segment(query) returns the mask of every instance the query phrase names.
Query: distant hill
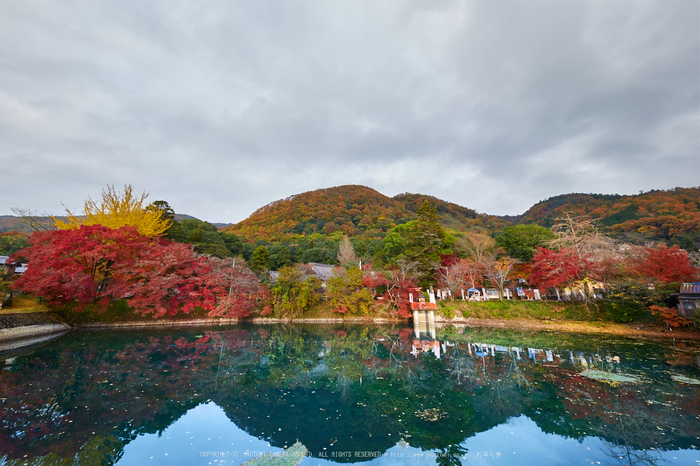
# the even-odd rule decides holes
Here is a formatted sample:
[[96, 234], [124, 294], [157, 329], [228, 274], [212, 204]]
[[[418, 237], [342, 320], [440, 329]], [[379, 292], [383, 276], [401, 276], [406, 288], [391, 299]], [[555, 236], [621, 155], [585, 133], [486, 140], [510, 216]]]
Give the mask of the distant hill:
[[[501, 217], [478, 213], [474, 210], [427, 195], [404, 193], [390, 198], [371, 188], [357, 185], [347, 185], [306, 192], [273, 202], [260, 208], [245, 220], [236, 224], [213, 223], [221, 230], [253, 240], [259, 239], [268, 241], [283, 240], [295, 234], [308, 235], [313, 233], [332, 234], [336, 232], [378, 238], [395, 226], [415, 219], [418, 209], [425, 199], [433, 204], [442, 218], [443, 227], [458, 231], [477, 230], [492, 234], [509, 225], [537, 223], [550, 228], [565, 213], [597, 219], [603, 232], [632, 241], [662, 240], [678, 244], [685, 248], [694, 249], [700, 248], [700, 187], [653, 191], [632, 195], [574, 193], [556, 196], [537, 203], [522, 215]], [[13, 216], [0, 216], [0, 233], [10, 231], [31, 232], [21, 218]], [[193, 219], [190, 215], [176, 213], [176, 220]]]
[[348, 185], [310, 191], [273, 202], [257, 210], [247, 219], [224, 230], [250, 239], [281, 240], [294, 234], [329, 234], [339, 231], [351, 235], [379, 237], [394, 226], [415, 219], [418, 208], [426, 200], [435, 205], [445, 227], [456, 231], [479, 230], [493, 234], [509, 225], [537, 223], [550, 228], [566, 211], [576, 216], [599, 219], [599, 224], [604, 233], [632, 240], [664, 240], [680, 244], [684, 247], [695, 248], [700, 247], [700, 188], [678, 188], [666, 191], [655, 190], [637, 195], [595, 194], [576, 193], [557, 196], [538, 203], [520, 216], [492, 216], [427, 195], [406, 193], [391, 198], [365, 186]]
[[186, 219], [193, 219], [198, 220], [196, 217], [186, 214], [175, 213], [175, 217], [173, 218], [177, 221], [180, 221]]
[[405, 223], [413, 218], [402, 204], [370, 188], [362, 186], [349, 185], [306, 192], [273, 202], [258, 209], [248, 218], [224, 230], [250, 238], [271, 239], [276, 238], [280, 239], [293, 234], [332, 233], [339, 231], [352, 235], [364, 233], [371, 229], [385, 231], [398, 224]]
[[444, 227], [458, 230], [478, 228], [483, 229], [493, 229], [497, 226], [507, 225], [506, 221], [496, 217], [479, 214], [473, 210], [426, 195], [405, 193], [391, 198], [365, 186], [353, 185], [346, 185], [306, 192], [273, 202], [257, 210], [247, 219], [224, 230], [247, 238], [264, 239], [281, 239], [294, 234], [310, 234], [315, 233], [330, 234], [339, 231], [349, 235], [358, 235], [378, 237], [395, 226], [415, 219], [418, 208], [426, 199], [436, 206]]
[[435, 206], [438, 213], [442, 218], [441, 223], [443, 227], [459, 231], [470, 229], [476, 229], [493, 231], [498, 230], [512, 223], [508, 219], [485, 214], [480, 214], [473, 210], [453, 203], [447, 202], [432, 196], [417, 194], [403, 193], [392, 198], [402, 203], [409, 212], [416, 214], [419, 208], [423, 203], [426, 200]]
[[550, 228], [566, 211], [575, 215], [599, 219], [599, 225], [604, 232], [614, 235], [639, 235], [649, 239], [674, 241], [686, 247], [691, 247], [683, 243], [700, 241], [700, 187], [693, 188], [677, 188], [665, 191], [655, 190], [635, 195], [569, 194], [557, 196], [538, 203], [514, 221], [519, 224], [537, 223]]
[[[35, 230], [32, 226], [33, 223], [38, 223], [46, 225], [53, 224], [53, 220], [47, 216], [42, 216], [32, 217], [31, 220], [16, 216], [4, 215], [0, 217], [0, 233], [15, 232], [23, 234], [28, 234]], [[65, 217], [57, 217], [63, 219]]]
[[[7, 215], [0, 216], [0, 233], [9, 232], [31, 233], [33, 231], [30, 225], [20, 217]], [[199, 220], [195, 217], [187, 214], [181, 214], [175, 213], [175, 221], [180, 221], [186, 219], [192, 219]], [[231, 223], [213, 223], [213, 225], [220, 229], [228, 227], [232, 225]], [[46, 216], [42, 216], [40, 217], [35, 217], [39, 220], [49, 222], [51, 217]], [[65, 217], [59, 216], [60, 220]]]
[[22, 231], [23, 225], [20, 224], [18, 217], [7, 215], [2, 215], [0, 218], [0, 232], [18, 231]]

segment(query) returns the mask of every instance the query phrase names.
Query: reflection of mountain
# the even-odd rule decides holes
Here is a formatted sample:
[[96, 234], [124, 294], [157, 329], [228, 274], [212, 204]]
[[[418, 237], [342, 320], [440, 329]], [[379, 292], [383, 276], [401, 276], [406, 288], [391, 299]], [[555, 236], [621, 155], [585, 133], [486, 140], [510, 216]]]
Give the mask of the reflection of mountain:
[[[541, 341], [509, 342], [502, 332], [451, 335], [440, 360], [429, 353], [417, 357], [411, 356], [412, 329], [372, 327], [270, 327], [265, 326], [200, 333], [155, 333], [73, 334], [10, 361], [0, 373], [0, 460], [48, 456], [52, 459], [96, 456], [108, 464], [120, 458], [124, 446], [140, 434], [161, 432], [189, 410], [210, 400], [223, 408], [227, 416], [246, 432], [282, 448], [300, 440], [313, 454], [360, 450], [384, 452], [402, 439], [417, 448], [441, 450], [523, 414], [535, 421], [542, 431], [579, 439], [596, 435], [618, 445], [636, 448], [689, 448], [699, 434], [700, 395], [698, 387], [673, 381], [670, 372], [699, 378], [687, 351], [673, 351], [661, 344], [640, 344], [583, 339], [568, 343], [548, 334], [549, 350], [529, 351], [528, 346], [546, 347]], [[618, 384], [580, 377], [583, 359], [591, 368], [640, 374], [655, 383]], [[353, 458], [333, 458], [337, 461], [363, 461]]]

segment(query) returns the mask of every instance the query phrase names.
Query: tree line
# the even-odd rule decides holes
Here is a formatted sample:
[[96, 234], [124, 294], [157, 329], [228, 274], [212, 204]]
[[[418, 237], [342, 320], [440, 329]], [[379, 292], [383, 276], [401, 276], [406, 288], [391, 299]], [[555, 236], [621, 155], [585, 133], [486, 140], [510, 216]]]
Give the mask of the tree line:
[[[550, 229], [536, 224], [508, 226], [493, 236], [479, 231], [459, 232], [443, 229], [435, 206], [425, 199], [418, 209], [416, 219], [392, 227], [383, 238], [349, 237], [343, 233], [299, 235], [285, 242], [256, 241], [218, 230], [214, 225], [195, 219], [176, 221], [174, 212], [165, 200], [146, 204], [147, 195], [136, 193], [127, 185], [122, 193], [109, 186], [97, 202], [87, 199], [82, 216], [71, 213], [54, 221], [54, 230], [35, 231], [27, 240], [29, 246], [13, 253], [13, 259], [25, 258], [31, 263], [28, 270], [14, 285], [57, 306], [92, 307], [106, 309], [116, 301], [126, 301], [135, 312], [160, 318], [200, 310], [211, 316], [245, 317], [254, 312], [279, 317], [302, 316], [322, 300], [337, 313], [363, 315], [375, 313], [379, 302], [386, 312], [403, 317], [409, 316], [409, 295], [430, 288], [444, 290], [445, 299], [463, 298], [465, 289], [496, 288], [502, 300], [513, 286], [539, 288], [543, 294], [567, 292], [571, 299], [590, 300], [604, 291], [616, 320], [634, 320], [647, 306], [662, 306], [664, 296], [679, 282], [698, 279], [698, 253], [663, 244], [632, 245], [617, 242], [602, 233], [593, 219], [564, 214]], [[322, 282], [309, 264], [317, 263], [336, 265], [333, 273]]]

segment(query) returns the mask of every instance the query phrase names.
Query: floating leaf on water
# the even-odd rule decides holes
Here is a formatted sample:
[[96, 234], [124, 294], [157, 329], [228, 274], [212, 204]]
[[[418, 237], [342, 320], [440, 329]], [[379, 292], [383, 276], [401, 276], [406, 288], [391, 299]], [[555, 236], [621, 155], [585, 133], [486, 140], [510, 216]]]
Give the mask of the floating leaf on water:
[[438, 420], [447, 416], [447, 413], [443, 412], [436, 408], [432, 408], [423, 410], [416, 412], [415, 415], [420, 418], [426, 421], [433, 422]]
[[677, 375], [671, 375], [671, 377], [674, 381], [683, 383], [690, 384], [700, 385], [700, 380], [688, 377]]
[[593, 370], [587, 370], [580, 373], [580, 375], [589, 378], [605, 382], [614, 385], [621, 383], [639, 383], [643, 381], [640, 377], [628, 374], [612, 373], [603, 371]]

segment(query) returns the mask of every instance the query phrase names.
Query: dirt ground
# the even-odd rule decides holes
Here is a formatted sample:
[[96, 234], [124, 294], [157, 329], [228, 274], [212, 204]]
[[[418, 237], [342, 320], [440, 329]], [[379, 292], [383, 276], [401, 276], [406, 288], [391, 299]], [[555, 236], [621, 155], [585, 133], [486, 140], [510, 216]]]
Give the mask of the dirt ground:
[[459, 326], [501, 328], [521, 330], [542, 330], [562, 332], [597, 334], [604, 334], [635, 337], [668, 338], [700, 340], [700, 331], [677, 329], [667, 329], [639, 324], [622, 324], [595, 322], [542, 321], [515, 319], [511, 320], [497, 319], [476, 319], [469, 318], [465, 319], [442, 320], [436, 319], [436, 324], [446, 324]]

